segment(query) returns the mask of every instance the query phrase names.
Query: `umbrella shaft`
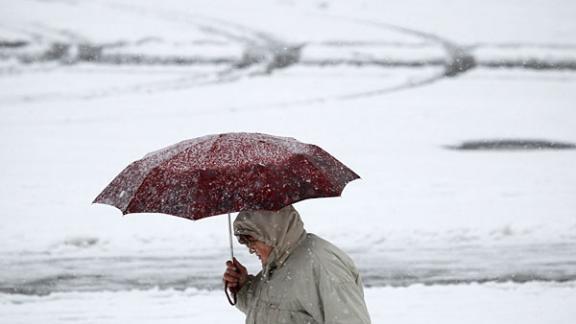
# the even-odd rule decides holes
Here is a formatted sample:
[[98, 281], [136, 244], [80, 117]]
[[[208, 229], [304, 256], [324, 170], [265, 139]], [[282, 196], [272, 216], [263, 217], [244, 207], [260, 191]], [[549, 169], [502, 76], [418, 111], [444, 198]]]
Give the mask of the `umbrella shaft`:
[[235, 259], [234, 258], [233, 243], [233, 237], [232, 239], [233, 234], [232, 229], [231, 215], [232, 214], [228, 213], [228, 222], [229, 236], [229, 240], [231, 256], [231, 260]]

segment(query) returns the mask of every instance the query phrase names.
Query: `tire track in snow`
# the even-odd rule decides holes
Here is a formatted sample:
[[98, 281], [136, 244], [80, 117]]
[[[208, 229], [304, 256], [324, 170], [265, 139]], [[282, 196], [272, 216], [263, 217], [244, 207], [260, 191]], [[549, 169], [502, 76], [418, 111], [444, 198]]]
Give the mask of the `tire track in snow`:
[[[517, 48], [522, 47], [537, 47], [548, 50], [553, 49], [576, 49], [576, 45], [548, 44], [527, 44], [517, 43], [495, 45], [486, 43], [469, 46], [460, 45], [438, 35], [391, 24], [345, 17], [330, 17], [345, 20], [369, 26], [391, 30], [395, 30], [404, 34], [416, 36], [425, 42], [421, 44], [409, 44], [382, 42], [383, 45], [393, 44], [398, 47], [425, 47], [427, 42], [441, 46], [446, 54], [445, 59], [413, 62], [400, 62], [376, 60], [369, 62], [361, 62], [350, 60], [323, 62], [307, 62], [319, 65], [337, 65], [341, 64], [352, 65], [369, 65], [395, 67], [400, 66], [413, 67], [443, 65], [443, 72], [425, 78], [417, 79], [410, 79], [402, 84], [373, 90], [321, 97], [275, 103], [257, 106], [251, 106], [250, 108], [242, 107], [242, 111], [249, 110], [261, 110], [273, 107], [278, 108], [286, 108], [294, 106], [317, 104], [324, 104], [336, 101], [347, 100], [354, 100], [369, 97], [378, 96], [428, 85], [445, 79], [459, 76], [478, 67], [497, 68], [518, 68], [543, 70], [547, 69], [560, 70], [576, 70], [576, 59], [572, 58], [553, 62], [533, 58], [525, 59], [512, 58], [507, 60], [500, 58], [489, 60], [482, 58], [478, 60], [474, 52], [479, 49], [492, 46]], [[346, 42], [326, 42], [324, 45], [334, 46], [340, 44], [346, 45]], [[240, 110], [238, 107], [231, 107], [230, 111]], [[351, 45], [363, 45], [359, 43], [351, 43]], [[300, 63], [306, 63], [305, 57]]]
[[[393, 30], [420, 38], [425, 42], [431, 42], [440, 45], [445, 49], [447, 56], [446, 61], [441, 63], [444, 67], [443, 71], [428, 77], [419, 79], [410, 79], [403, 83], [397, 85], [366, 91], [347, 93], [343, 93], [339, 95], [326, 96], [261, 105], [251, 105], [251, 108], [242, 107], [242, 111], [248, 110], [252, 111], [273, 108], [288, 108], [294, 106], [317, 104], [324, 104], [336, 101], [353, 100], [369, 97], [378, 96], [423, 86], [442, 80], [447, 77], [454, 77], [475, 67], [475, 59], [464, 48], [436, 35], [407, 28], [379, 22], [368, 21], [346, 17], [329, 17], [342, 20], [346, 20], [361, 24], [379, 28]], [[238, 107], [229, 107], [228, 110], [232, 112], [238, 110]]]
[[239, 68], [255, 65], [260, 65], [262, 68], [262, 73], [269, 74], [274, 70], [287, 67], [299, 61], [299, 55], [300, 45], [294, 45], [284, 41], [273, 35], [236, 23], [215, 18], [203, 16], [195, 14], [176, 13], [167, 11], [155, 11], [150, 14], [170, 22], [176, 21], [191, 25], [209, 34], [223, 36], [227, 38], [231, 41], [236, 41], [244, 46], [244, 52], [241, 59], [234, 65]]
[[[233, 41], [242, 42], [245, 46], [245, 51], [241, 60], [231, 68], [217, 75], [216, 79], [205, 82], [197, 82], [195, 77], [192, 85], [187, 78], [175, 80], [171, 82], [164, 81], [157, 83], [152, 83], [122, 88], [115, 91], [107, 90], [73, 96], [78, 99], [89, 99], [138, 91], [153, 92], [183, 89], [193, 86], [197, 86], [236, 81], [242, 77], [266, 74], [271, 74], [275, 69], [285, 68], [300, 62], [300, 52], [304, 44], [291, 45], [270, 35], [238, 24], [205, 17], [176, 14], [172, 12], [162, 11], [151, 12], [143, 8], [123, 5], [113, 5], [114, 8], [140, 14], [151, 15], [158, 18], [172, 22], [181, 22], [192, 25], [208, 33], [225, 37]], [[440, 78], [434, 75], [433, 77], [421, 80], [410, 80], [405, 84], [376, 90], [325, 97], [321, 97], [269, 105], [282, 107], [335, 100], [344, 100], [383, 94], [430, 83]], [[242, 70], [255, 65], [263, 66], [263, 69], [256, 69], [244, 75], [233, 75], [236, 69]], [[18, 98], [24, 101], [31, 101], [56, 99], [60, 96], [43, 95], [32, 98]], [[218, 28], [198, 20], [218, 22]], [[232, 31], [221, 26], [232, 27]], [[239, 29], [242, 34], [236, 34]], [[423, 33], [415, 32], [419, 36]]]
[[[83, 37], [70, 31], [54, 29], [48, 26], [36, 24], [25, 28], [13, 28], [0, 25], [0, 28], [15, 30], [30, 36], [38, 48], [31, 52], [14, 57], [23, 63], [24, 67], [5, 69], [3, 74], [20, 74], [28, 72], [53, 72], [72, 67], [80, 63], [102, 63], [109, 64], [114, 62], [108, 57], [102, 57], [103, 49], [121, 46], [121, 43], [95, 44]], [[68, 99], [90, 99], [109, 96], [127, 92], [133, 92], [148, 91], [147, 87], [151, 86], [159, 88], [167, 85], [184, 83], [188, 81], [197, 80], [209, 83], [214, 81], [208, 80], [209, 74], [182, 77], [168, 81], [150, 82], [122, 87], [102, 89], [74, 94], [64, 94], [60, 92], [48, 93], [30, 96], [26, 95], [0, 98], [1, 103], [35, 102]], [[49, 67], [31, 68], [33, 63], [59, 63]], [[10, 58], [3, 54], [0, 58]]]
[[471, 45], [467, 48], [476, 58], [478, 67], [493, 68], [536, 70], [555, 70], [576, 71], [576, 44], [547, 44], [525, 43], [510, 43], [504, 44], [492, 43], [481, 43]]
[[[276, 69], [288, 67], [300, 62], [300, 54], [303, 44], [291, 45], [268, 34], [232, 22], [199, 16], [162, 10], [158, 11], [132, 5], [106, 3], [107, 7], [135, 14], [152, 16], [167, 21], [185, 23], [208, 33], [224, 37], [232, 41], [243, 43], [245, 47], [245, 51], [240, 62], [230, 69], [222, 72], [215, 80], [199, 83], [195, 82], [191, 84], [185, 79], [179, 79], [174, 82], [163, 82], [132, 87], [113, 92], [108, 91], [96, 93], [89, 95], [81, 95], [79, 99], [89, 99], [129, 92], [135, 92], [144, 91], [149, 93], [170, 90], [186, 89], [192, 86], [197, 86], [236, 81], [242, 77], [266, 74], [270, 74]], [[439, 77], [433, 77], [421, 80], [410, 80], [405, 84], [388, 88], [326, 97], [322, 97], [273, 104], [270, 106], [282, 106], [282, 107], [335, 100], [344, 100], [383, 94], [423, 85], [436, 81]], [[264, 66], [264, 70], [256, 70], [241, 76], [234, 76], [235, 68], [240, 69], [256, 65]], [[421, 36], [425, 33], [410, 31], [414, 34]], [[38, 99], [43, 100], [50, 99], [46, 96]], [[218, 22], [217, 27], [212, 22]], [[232, 28], [232, 30], [223, 27], [225, 26]], [[232, 77], [227, 77], [229, 73]], [[237, 33], [238, 29], [241, 33]]]
[[[225, 38], [232, 42], [240, 43], [245, 49], [242, 57], [228, 68], [213, 74], [206, 74], [201, 76], [183, 77], [166, 81], [150, 82], [122, 87], [109, 88], [87, 93], [71, 94], [51, 93], [32, 96], [15, 96], [0, 99], [3, 103], [33, 102], [63, 99], [81, 99], [85, 100], [124, 94], [141, 92], [150, 93], [187, 89], [191, 87], [203, 86], [236, 81], [244, 77], [272, 73], [275, 69], [284, 68], [298, 61], [299, 47], [290, 45], [268, 34], [241, 25], [223, 21], [214, 24], [215, 19], [163, 10], [149, 10], [143, 7], [107, 3], [107, 7], [129, 13], [148, 16], [170, 22], [183, 23], [194, 27], [208, 34], [220, 36]], [[104, 57], [100, 54], [73, 57], [68, 63], [82, 61], [106, 63], [114, 63], [122, 60], [122, 58]], [[85, 50], [80, 53], [88, 51], [99, 54], [106, 45], [86, 45], [90, 43], [84, 40], [79, 47]], [[56, 58], [64, 57], [69, 54], [70, 45], [61, 45]], [[79, 37], [73, 37], [72, 43], [77, 43]], [[216, 62], [220, 63], [233, 63], [231, 62]], [[182, 63], [180, 60], [173, 63]]]
[[136, 12], [140, 14], [150, 16], [171, 23], [180, 23], [191, 26], [211, 35], [221, 36], [232, 42], [240, 43], [244, 47], [244, 52], [241, 59], [233, 67], [237, 69], [242, 69], [251, 66], [257, 65], [261, 67], [260, 73], [265, 74], [271, 74], [275, 69], [285, 68], [299, 61], [299, 57], [300, 45], [291, 44], [271, 34], [236, 23], [215, 18], [194, 14], [176, 12], [165, 10], [152, 9], [130, 5], [116, 4], [111, 4], [110, 7], [129, 12]]
[[434, 34], [409, 28], [395, 25], [387, 23], [374, 21], [357, 19], [345, 17], [337, 17], [338, 19], [352, 21], [364, 25], [390, 30], [394, 30], [403, 34], [415, 36], [422, 39], [422, 40], [438, 44], [445, 49], [446, 55], [446, 59], [444, 63], [444, 76], [448, 77], [452, 77], [465, 72], [475, 67], [476, 64], [474, 56], [470, 54], [466, 48], [455, 43], [447, 39]]
[[[68, 99], [92, 99], [134, 93], [150, 93], [181, 90], [215, 84], [234, 82], [247, 77], [273, 74], [276, 70], [298, 65], [304, 66], [311, 65], [318, 66], [337, 65], [395, 67], [415, 67], [438, 66], [443, 68], [442, 72], [423, 78], [408, 79], [402, 83], [375, 89], [266, 104], [259, 107], [252, 105], [250, 109], [279, 108], [377, 96], [427, 85], [451, 77], [456, 77], [476, 67], [490, 67], [548, 69], [576, 69], [576, 60], [568, 59], [551, 62], [537, 58], [519, 59], [510, 54], [507, 59], [486, 57], [476, 53], [490, 47], [499, 48], [517, 48], [523, 44], [478, 44], [470, 46], [461, 46], [438, 35], [377, 21], [370, 21], [347, 17], [323, 16], [329, 18], [382, 29], [420, 38], [424, 42], [420, 44], [409, 44], [394, 42], [380, 42], [380, 45], [400, 48], [434, 46], [444, 49], [445, 54], [441, 57], [423, 58], [412, 60], [381, 58], [332, 59], [316, 60], [303, 56], [302, 51], [315, 46], [362, 46], [363, 42], [336, 42], [289, 44], [275, 36], [237, 23], [195, 14], [153, 9], [135, 5], [110, 3], [106, 1], [99, 1], [97, 5], [137, 16], [193, 27], [207, 34], [222, 38], [243, 48], [241, 57], [216, 57], [204, 60], [194, 57], [172, 57], [119, 53], [106, 53], [106, 49], [123, 47], [154, 40], [144, 39], [130, 43], [121, 41], [110, 44], [92, 44], [85, 38], [70, 31], [52, 29], [44, 25], [36, 25], [42, 32], [32, 32], [33, 38], [52, 45], [38, 58], [33, 56], [25, 60], [57, 60], [68, 66], [84, 62], [112, 65], [176, 65], [227, 64], [229, 68], [216, 72], [182, 76], [171, 80], [153, 81], [121, 87], [113, 87], [74, 94], [50, 93], [31, 96], [11, 96], [0, 101], [13, 103]], [[31, 68], [17, 70], [10, 67], [1, 71], [5, 74], [28, 73]], [[35, 71], [57, 71], [57, 66], [39, 68]], [[571, 47], [559, 46], [564, 49]]]

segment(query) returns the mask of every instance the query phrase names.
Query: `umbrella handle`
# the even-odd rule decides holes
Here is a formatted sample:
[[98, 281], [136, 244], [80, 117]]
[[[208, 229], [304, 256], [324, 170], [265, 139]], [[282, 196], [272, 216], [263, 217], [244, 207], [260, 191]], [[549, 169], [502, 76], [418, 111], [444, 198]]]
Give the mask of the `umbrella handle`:
[[[225, 285], [224, 290], [227, 298], [229, 302], [232, 306], [236, 305], [237, 301], [237, 296], [236, 291], [228, 288], [228, 282], [225, 282]], [[229, 292], [229, 290], [232, 295], [232, 297], [230, 297]]]

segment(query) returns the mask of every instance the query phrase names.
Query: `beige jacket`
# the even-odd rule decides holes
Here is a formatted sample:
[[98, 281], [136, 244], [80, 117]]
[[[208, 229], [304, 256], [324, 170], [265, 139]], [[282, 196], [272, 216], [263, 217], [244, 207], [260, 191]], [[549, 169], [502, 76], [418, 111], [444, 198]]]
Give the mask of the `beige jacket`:
[[267, 263], [256, 276], [250, 276], [248, 283], [244, 285], [237, 295], [237, 307], [246, 314], [246, 324], [307, 323], [340, 323], [344, 324], [371, 323], [365, 303], [361, 278], [352, 260], [342, 251], [330, 243], [313, 234], [307, 234], [299, 215], [291, 205], [277, 212], [265, 211], [240, 212], [234, 223], [235, 235], [249, 235], [273, 247]]

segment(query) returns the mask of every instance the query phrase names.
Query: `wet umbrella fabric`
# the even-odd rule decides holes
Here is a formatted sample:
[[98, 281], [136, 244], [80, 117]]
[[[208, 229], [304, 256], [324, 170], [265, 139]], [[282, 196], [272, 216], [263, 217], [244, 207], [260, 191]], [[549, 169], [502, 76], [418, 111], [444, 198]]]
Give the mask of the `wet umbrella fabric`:
[[93, 202], [119, 207], [123, 214], [134, 213], [163, 213], [195, 220], [211, 216], [246, 210], [278, 210], [288, 205], [307, 198], [339, 196], [347, 183], [360, 177], [318, 146], [302, 143], [294, 139], [257, 133], [229, 133], [206, 136], [181, 142], [149, 154], [142, 159], [132, 163], [117, 176]]

